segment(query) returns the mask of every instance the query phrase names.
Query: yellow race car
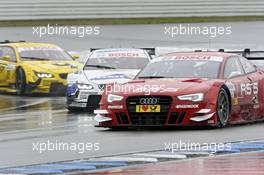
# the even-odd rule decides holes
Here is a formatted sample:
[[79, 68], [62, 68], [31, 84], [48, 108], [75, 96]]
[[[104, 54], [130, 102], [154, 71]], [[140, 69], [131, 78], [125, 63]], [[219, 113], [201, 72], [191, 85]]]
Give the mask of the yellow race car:
[[83, 66], [75, 60], [78, 56], [77, 55], [73, 56], [70, 55], [61, 48], [57, 46], [52, 44], [42, 43], [31, 43], [22, 41], [16, 42], [5, 41], [0, 43], [0, 91], [5, 92], [12, 93], [16, 93], [20, 95], [31, 93], [38, 93], [65, 94], [66, 90], [67, 82], [67, 74], [75, 72]]

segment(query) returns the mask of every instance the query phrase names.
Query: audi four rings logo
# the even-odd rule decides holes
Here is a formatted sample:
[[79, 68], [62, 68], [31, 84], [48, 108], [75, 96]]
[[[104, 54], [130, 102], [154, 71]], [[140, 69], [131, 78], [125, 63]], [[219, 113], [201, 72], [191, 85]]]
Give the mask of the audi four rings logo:
[[140, 100], [140, 104], [157, 104], [158, 103], [158, 99], [156, 98], [141, 98]]

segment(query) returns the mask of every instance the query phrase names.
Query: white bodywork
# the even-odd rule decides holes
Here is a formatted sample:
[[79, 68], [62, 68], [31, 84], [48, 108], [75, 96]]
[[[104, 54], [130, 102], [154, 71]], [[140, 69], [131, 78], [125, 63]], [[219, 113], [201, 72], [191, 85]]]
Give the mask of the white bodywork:
[[[87, 107], [86, 104], [90, 95], [101, 95], [106, 85], [116, 83], [125, 83], [132, 79], [139, 73], [140, 69], [106, 69], [86, 70], [84, 69], [80, 71], [72, 74], [69, 74], [67, 79], [68, 81], [68, 87], [74, 86], [72, 85], [77, 84], [89, 85], [90, 88], [84, 89], [78, 89], [79, 92], [77, 97], [75, 97], [73, 101], [67, 106], [72, 107], [83, 108]], [[106, 53], [136, 53], [138, 56], [147, 58], [150, 62], [151, 58], [145, 50], [139, 49], [101, 49], [99, 50], [94, 50], [91, 54], [87, 59], [84, 65], [91, 59], [96, 59], [106, 55]], [[73, 94], [66, 94], [69, 95], [73, 95], [77, 92], [70, 92]]]

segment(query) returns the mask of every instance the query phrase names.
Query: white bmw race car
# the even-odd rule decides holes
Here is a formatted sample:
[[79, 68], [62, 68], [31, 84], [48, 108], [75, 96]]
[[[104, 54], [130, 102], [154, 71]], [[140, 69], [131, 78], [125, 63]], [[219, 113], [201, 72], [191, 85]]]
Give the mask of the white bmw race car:
[[151, 57], [148, 51], [144, 49], [124, 48], [113, 48], [109, 49], [103, 49], [93, 50], [89, 57], [87, 59], [82, 70], [78, 72], [68, 75], [67, 100], [67, 108], [71, 111], [76, 111], [84, 109], [88, 111], [92, 111], [97, 108], [98, 108], [102, 93], [104, 89], [107, 84], [120, 83], [124, 83], [134, 78], [142, 68], [144, 68], [146, 64], [148, 64], [151, 59]]

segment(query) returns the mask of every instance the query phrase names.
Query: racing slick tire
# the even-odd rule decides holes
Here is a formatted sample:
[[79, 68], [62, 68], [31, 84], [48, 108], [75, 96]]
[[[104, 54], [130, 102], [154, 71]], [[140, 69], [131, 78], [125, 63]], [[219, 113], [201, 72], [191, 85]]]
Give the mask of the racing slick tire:
[[18, 95], [23, 95], [25, 94], [26, 86], [26, 78], [24, 70], [22, 68], [18, 68], [16, 72], [16, 90]]
[[226, 127], [228, 125], [228, 121], [230, 114], [230, 101], [227, 92], [224, 88], [221, 88], [218, 95], [217, 102], [217, 106], [216, 111], [218, 119], [217, 127], [222, 128]]

